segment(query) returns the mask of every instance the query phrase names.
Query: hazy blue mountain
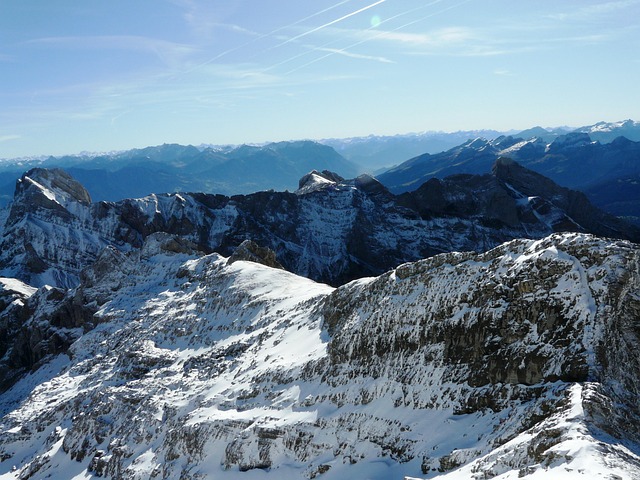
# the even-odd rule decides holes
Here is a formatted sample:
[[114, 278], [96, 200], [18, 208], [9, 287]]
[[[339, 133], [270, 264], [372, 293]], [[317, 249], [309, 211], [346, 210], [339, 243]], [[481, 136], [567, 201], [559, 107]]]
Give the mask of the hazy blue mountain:
[[332, 147], [344, 157], [360, 165], [363, 172], [373, 173], [400, 163], [408, 159], [424, 153], [438, 153], [454, 147], [471, 139], [481, 137], [493, 139], [505, 133], [493, 130], [474, 130], [476, 131], [441, 132], [428, 132], [389, 136], [376, 136], [358, 137], [339, 139], [326, 139], [319, 141]]
[[621, 176], [617, 178], [596, 183], [583, 190], [593, 203], [609, 213], [622, 217], [637, 224], [640, 224], [640, 173], [627, 176]]
[[506, 131], [486, 130], [478, 130], [451, 132], [438, 132], [434, 131], [388, 136], [371, 136], [336, 139], [323, 139], [321, 143], [331, 146], [346, 158], [360, 165], [363, 172], [376, 174], [425, 153], [434, 154], [449, 150], [471, 140], [478, 138], [493, 140], [503, 135], [526, 139], [537, 138], [549, 143], [557, 138], [573, 131], [589, 134], [592, 140], [596, 140], [602, 143], [609, 143], [621, 135], [633, 141], [640, 141], [640, 122], [626, 120], [618, 122], [602, 122], [576, 129], [566, 126], [553, 128], [537, 126], [519, 132], [515, 130]]
[[536, 126], [522, 131], [514, 135], [514, 136], [526, 139], [529, 139], [535, 137], [543, 140], [548, 142], [552, 141], [559, 136], [564, 135], [568, 133], [574, 129], [568, 127], [548, 128], [544, 128], [540, 126]]
[[28, 169], [33, 167], [64, 168], [83, 183], [94, 200], [116, 201], [126, 198], [140, 197], [152, 193], [190, 191], [230, 195], [250, 193], [265, 190], [295, 190], [300, 177], [314, 169], [334, 171], [346, 177], [356, 177], [359, 168], [340, 155], [332, 147], [309, 141], [274, 143], [262, 146], [217, 147], [198, 147], [169, 144], [109, 154], [68, 156], [22, 161], [4, 161], [0, 166], [0, 204], [5, 204], [12, 199], [16, 180]]

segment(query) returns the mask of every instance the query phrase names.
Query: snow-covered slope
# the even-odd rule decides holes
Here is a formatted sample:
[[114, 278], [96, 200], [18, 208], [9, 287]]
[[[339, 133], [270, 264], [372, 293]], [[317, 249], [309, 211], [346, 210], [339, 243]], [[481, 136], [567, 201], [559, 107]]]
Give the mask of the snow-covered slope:
[[[37, 368], [0, 397], [0, 478], [164, 478], [168, 479], [239, 478], [436, 478], [593, 478], [600, 473], [629, 480], [640, 476], [639, 362], [640, 252], [636, 245], [578, 234], [556, 235], [539, 240], [516, 240], [483, 254], [450, 253], [401, 266], [381, 276], [358, 280], [336, 289], [280, 270], [241, 260], [230, 263], [218, 254], [202, 255], [180, 238], [154, 233], [140, 249], [123, 254], [109, 247], [83, 275], [80, 286], [60, 297], [47, 288], [25, 292], [23, 328], [77, 336], [64, 353], [45, 355]], [[75, 324], [59, 325], [60, 312], [76, 312], [82, 311]]]

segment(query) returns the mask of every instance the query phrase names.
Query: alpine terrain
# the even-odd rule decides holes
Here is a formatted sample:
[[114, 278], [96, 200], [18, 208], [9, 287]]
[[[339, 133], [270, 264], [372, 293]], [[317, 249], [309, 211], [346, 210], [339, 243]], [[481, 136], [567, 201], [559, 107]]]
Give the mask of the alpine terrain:
[[[380, 174], [376, 177], [395, 194], [414, 190], [430, 178], [442, 178], [456, 173], [483, 174], [500, 157], [511, 157], [523, 166], [543, 175], [565, 187], [584, 191], [592, 202], [612, 214], [628, 217], [640, 223], [640, 195], [638, 179], [640, 175], [640, 138], [636, 132], [640, 130], [635, 122], [622, 122], [621, 125], [602, 124], [550, 138], [534, 129], [523, 134], [532, 136], [503, 136], [493, 139], [476, 138], [441, 153], [418, 155]], [[597, 135], [606, 132], [608, 136]]]
[[640, 254], [638, 229], [592, 206], [584, 194], [561, 186], [503, 156], [488, 171], [430, 180], [411, 192], [395, 195], [370, 175], [349, 180], [328, 171], [307, 173], [294, 193], [269, 191], [233, 196], [196, 193], [158, 194], [115, 202], [93, 202], [86, 189], [64, 170], [35, 168], [18, 180], [14, 200], [2, 216], [0, 299], [0, 479], [260, 479], [572, 479], [595, 478], [632, 480], [640, 477]]

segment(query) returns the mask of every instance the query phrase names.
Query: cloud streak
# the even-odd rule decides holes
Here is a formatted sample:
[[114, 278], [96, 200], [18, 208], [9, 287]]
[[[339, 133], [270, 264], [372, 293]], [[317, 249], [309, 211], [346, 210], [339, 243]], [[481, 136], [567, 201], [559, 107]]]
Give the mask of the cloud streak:
[[395, 63], [395, 62], [385, 57], [353, 53], [343, 49], [334, 49], [330, 48], [314, 47], [313, 50], [318, 51], [327, 52], [331, 54], [336, 54], [344, 56], [351, 58], [359, 59], [370, 60], [376, 61], [382, 63]]
[[[189, 69], [182, 73], [189, 73], [212, 63], [233, 53], [252, 45], [261, 40], [271, 37], [277, 38], [279, 33], [288, 29], [290, 29], [302, 23], [350, 2], [352, 0], [343, 0], [339, 2], [296, 21], [272, 30], [267, 33], [255, 35], [253, 39], [249, 41], [232, 48], [228, 49]], [[193, 0], [182, 0], [192, 4]]]
[[640, 0], [616, 0], [593, 5], [589, 5], [567, 12], [552, 14], [547, 17], [560, 21], [575, 19], [583, 19], [596, 18], [615, 13], [640, 5]]
[[284, 45], [295, 41], [299, 39], [312, 34], [329, 27], [333, 25], [343, 21], [351, 17], [361, 13], [374, 7], [385, 2], [387, 0], [378, 0], [378, 1], [347, 14], [317, 27], [311, 29], [293, 37], [288, 39], [272, 48], [277, 48]]
[[183, 59], [199, 51], [197, 47], [188, 44], [172, 42], [165, 40], [142, 36], [126, 35], [106, 35], [102, 36], [70, 36], [48, 37], [34, 39], [24, 42], [28, 45], [63, 48], [81, 50], [105, 50], [109, 49], [129, 51], [152, 54], [169, 65], [174, 65]]

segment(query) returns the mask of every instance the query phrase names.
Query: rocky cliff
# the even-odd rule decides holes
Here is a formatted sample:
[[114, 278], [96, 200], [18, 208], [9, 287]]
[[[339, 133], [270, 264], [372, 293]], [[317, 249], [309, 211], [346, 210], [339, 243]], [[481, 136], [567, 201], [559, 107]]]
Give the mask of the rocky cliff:
[[639, 359], [640, 255], [637, 245], [580, 234], [557, 234], [538, 240], [515, 240], [484, 253], [449, 253], [402, 265], [378, 277], [357, 280], [336, 289], [281, 270], [241, 259], [231, 262], [217, 254], [205, 255], [183, 239], [155, 233], [139, 248], [124, 254], [110, 247], [82, 274], [78, 287], [60, 295], [45, 286], [37, 291], [16, 283], [5, 288], [13, 307], [22, 311], [24, 325], [76, 337], [61, 354], [54, 348], [40, 360], [39, 367], [0, 396], [0, 478], [83, 477], [97, 476], [122, 479], [285, 478], [501, 478], [637, 478], [640, 473]]

